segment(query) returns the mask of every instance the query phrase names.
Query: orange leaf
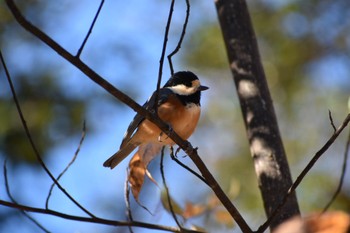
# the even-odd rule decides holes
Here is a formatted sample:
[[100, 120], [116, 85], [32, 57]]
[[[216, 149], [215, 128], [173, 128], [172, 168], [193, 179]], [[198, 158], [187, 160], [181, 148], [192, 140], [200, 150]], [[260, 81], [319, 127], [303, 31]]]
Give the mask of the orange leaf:
[[232, 228], [234, 226], [234, 222], [231, 215], [229, 214], [227, 210], [221, 209], [223, 210], [217, 210], [215, 213], [215, 218], [218, 223], [225, 224], [227, 227]]
[[186, 202], [185, 208], [183, 213], [182, 216], [186, 219], [193, 217], [195, 217], [202, 214], [206, 209], [206, 207], [204, 205], [200, 204], [194, 204], [190, 202]]
[[139, 153], [136, 153], [132, 158], [129, 163], [128, 181], [130, 185], [132, 193], [134, 197], [137, 202], [139, 201], [139, 195], [144, 182], [144, 177], [146, 173], [146, 167], [142, 161], [139, 155]]

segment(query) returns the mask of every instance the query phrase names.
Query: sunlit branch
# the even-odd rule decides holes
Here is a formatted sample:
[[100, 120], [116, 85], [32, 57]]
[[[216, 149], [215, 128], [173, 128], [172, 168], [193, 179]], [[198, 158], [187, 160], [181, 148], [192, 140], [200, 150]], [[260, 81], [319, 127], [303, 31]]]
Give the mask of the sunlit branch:
[[320, 150], [316, 152], [316, 153], [310, 161], [299, 175], [288, 191], [286, 195], [284, 197], [282, 201], [276, 208], [264, 224], [260, 226], [257, 232], [261, 233], [265, 231], [270, 224], [273, 219], [279, 212], [288, 199], [295, 191], [306, 175], [311, 169], [317, 161], [328, 149], [334, 142], [341, 133], [346, 127], [350, 121], [350, 115], [349, 113], [343, 122], [337, 129], [329, 139]]
[[96, 217], [86, 209], [71, 196], [59, 183], [47, 167], [42, 159], [40, 154], [33, 140], [30, 132], [23, 114], [16, 94], [11, 78], [3, 57], [1, 52], [0, 50], [0, 55], [2, 64], [4, 68], [6, 75], [11, 91], [21, 122], [24, 129], [27, 137], [34, 152], [39, 163], [52, 180], [63, 193], [77, 206], [83, 211], [87, 214], [92, 217]]
[[180, 50], [182, 43], [183, 40], [185, 35], [187, 26], [190, 13], [190, 5], [189, 0], [185, 0], [186, 2], [186, 15], [182, 30], [182, 32], [180, 36], [180, 38], [176, 47], [173, 52], [172, 52], [167, 56], [171, 73], [172, 76], [174, 74], [174, 70], [172, 62], [172, 57]]
[[[56, 180], [59, 181], [60, 179], [70, 167], [75, 161], [80, 151], [82, 145], [85, 138], [86, 132], [86, 123], [84, 120], [83, 124], [82, 135], [78, 146], [75, 152], [73, 157], [66, 167], [65, 168], [58, 176]], [[53, 183], [50, 188], [48, 195], [46, 199], [45, 207], [48, 208], [49, 202], [53, 189], [55, 185], [55, 183]]]
[[75, 56], [79, 58], [88, 39], [92, 31], [96, 21], [99, 15], [104, 3], [104, 0], [101, 0], [101, 2], [97, 11], [94, 18], [92, 23], [86, 36], [84, 39], [83, 43], [82, 44], [77, 53], [77, 55]]
[[[7, 159], [5, 159], [3, 167], [3, 169], [5, 184], [6, 192], [8, 196], [12, 202], [13, 203], [17, 204], [17, 202], [12, 195], [10, 189], [8, 180], [7, 169]], [[43, 231], [47, 233], [50, 233], [50, 231], [49, 231], [43, 226], [35, 219], [23, 210], [20, 210], [21, 213], [25, 216], [37, 226]]]

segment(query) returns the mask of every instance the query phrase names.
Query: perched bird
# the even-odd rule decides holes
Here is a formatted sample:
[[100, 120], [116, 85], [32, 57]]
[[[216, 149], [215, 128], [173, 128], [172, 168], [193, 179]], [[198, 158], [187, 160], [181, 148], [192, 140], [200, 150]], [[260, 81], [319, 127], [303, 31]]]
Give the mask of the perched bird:
[[[187, 140], [195, 130], [200, 116], [200, 102], [201, 92], [209, 88], [205, 86], [202, 86], [197, 76], [193, 73], [189, 71], [182, 71], [174, 74], [159, 91], [157, 99], [155, 91], [148, 101], [142, 106], [151, 111], [154, 106], [155, 101], [157, 100], [157, 110], [158, 116], [172, 128], [182, 139]], [[116, 166], [132, 152], [136, 147], [140, 147], [137, 152], [146, 164], [156, 156], [164, 145], [174, 145], [174, 142], [154, 124], [137, 113], [133, 120], [130, 124], [125, 134], [119, 150], [115, 154], [105, 161], [103, 165], [112, 169]]]

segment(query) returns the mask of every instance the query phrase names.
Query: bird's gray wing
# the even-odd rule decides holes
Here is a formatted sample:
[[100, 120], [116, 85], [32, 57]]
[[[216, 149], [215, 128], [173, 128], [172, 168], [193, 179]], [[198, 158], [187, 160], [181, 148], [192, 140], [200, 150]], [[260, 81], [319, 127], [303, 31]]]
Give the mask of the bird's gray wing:
[[[170, 95], [175, 94], [168, 88], [160, 88], [158, 94], [158, 101], [157, 98], [157, 92], [155, 91], [149, 99], [145, 103], [143, 106], [145, 109], [150, 110], [155, 107], [155, 103], [157, 99], [157, 106], [158, 106], [167, 101]], [[145, 117], [139, 114], [136, 114], [132, 121], [128, 127], [128, 128], [124, 135], [120, 148], [122, 148], [129, 142], [136, 130], [140, 124], [145, 118]]]

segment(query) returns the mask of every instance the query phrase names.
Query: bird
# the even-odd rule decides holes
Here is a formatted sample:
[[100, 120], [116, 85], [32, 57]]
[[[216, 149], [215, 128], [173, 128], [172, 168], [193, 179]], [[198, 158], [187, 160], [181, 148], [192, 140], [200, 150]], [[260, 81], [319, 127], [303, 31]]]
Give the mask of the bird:
[[[201, 92], [210, 89], [206, 86], [201, 85], [198, 77], [192, 71], [179, 71], [172, 75], [163, 87], [153, 93], [143, 106], [148, 110], [157, 109], [157, 113], [160, 119], [169, 125], [170, 129], [175, 131], [182, 139], [187, 140], [195, 130], [200, 116], [201, 108], [200, 104]], [[119, 150], [103, 163], [104, 167], [114, 168], [139, 146], [137, 152], [146, 164], [158, 154], [163, 146], [173, 146], [175, 143], [153, 123], [140, 114], [136, 114], [125, 133]], [[156, 100], [158, 107], [154, 108]]]

